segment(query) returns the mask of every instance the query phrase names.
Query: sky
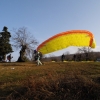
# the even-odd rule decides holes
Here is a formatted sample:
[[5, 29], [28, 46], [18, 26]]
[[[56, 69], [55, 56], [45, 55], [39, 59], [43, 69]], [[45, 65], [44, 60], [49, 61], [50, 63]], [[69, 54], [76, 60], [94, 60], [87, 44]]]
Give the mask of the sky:
[[[39, 44], [40, 44], [47, 39], [57, 34], [65, 31], [74, 30], [87, 30], [93, 33], [96, 43], [96, 49], [95, 47], [94, 51], [100, 51], [100, 41], [99, 37], [100, 31], [100, 0], [0, 0], [0, 33], [5, 25], [6, 26], [8, 27], [8, 31], [13, 35], [12, 29], [15, 28], [17, 29], [23, 27], [27, 27], [29, 32], [31, 32], [36, 39], [38, 40]], [[63, 53], [68, 51], [71, 53], [75, 53], [76, 51], [74, 50], [77, 50], [72, 48], [74, 47], [69, 47], [67, 48], [53, 53], [53, 55], [54, 55], [58, 56], [63, 54]], [[18, 59], [19, 54], [19, 50], [14, 49], [14, 51], [12, 54], [14, 62], [15, 61]]]

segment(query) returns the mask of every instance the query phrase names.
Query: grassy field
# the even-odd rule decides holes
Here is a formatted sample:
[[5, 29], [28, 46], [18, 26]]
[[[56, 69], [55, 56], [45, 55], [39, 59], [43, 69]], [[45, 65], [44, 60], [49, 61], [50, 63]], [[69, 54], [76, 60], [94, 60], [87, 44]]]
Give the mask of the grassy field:
[[0, 100], [100, 100], [100, 63], [98, 62], [45, 62], [45, 65], [40, 66], [36, 66], [36, 64], [32, 63], [0, 63]]

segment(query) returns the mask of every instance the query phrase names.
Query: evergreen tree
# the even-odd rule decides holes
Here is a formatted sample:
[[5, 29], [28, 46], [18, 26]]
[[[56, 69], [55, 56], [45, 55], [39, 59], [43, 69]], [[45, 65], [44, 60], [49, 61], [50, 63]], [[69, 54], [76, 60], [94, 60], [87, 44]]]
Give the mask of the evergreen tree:
[[6, 58], [6, 54], [13, 52], [12, 49], [10, 42], [10, 38], [11, 36], [10, 32], [7, 31], [8, 28], [4, 26], [2, 31], [4, 32], [0, 32], [0, 57], [2, 61], [2, 59], [5, 60]]

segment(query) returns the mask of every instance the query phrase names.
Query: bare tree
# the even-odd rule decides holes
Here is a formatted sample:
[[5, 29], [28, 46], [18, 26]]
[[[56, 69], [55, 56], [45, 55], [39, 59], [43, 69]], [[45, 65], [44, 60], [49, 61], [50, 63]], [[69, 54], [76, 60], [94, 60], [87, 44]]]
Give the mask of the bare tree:
[[84, 54], [82, 58], [83, 59], [87, 60], [91, 60], [92, 56], [93, 58], [92, 53], [93, 52], [92, 49], [89, 47], [81, 47], [83, 48], [78, 48], [78, 49], [77, 53], [80, 54]]
[[92, 49], [89, 47], [81, 47], [83, 48], [78, 48], [78, 52], [83, 53], [87, 53], [92, 52]]
[[12, 37], [13, 46], [18, 49], [20, 49], [20, 57], [18, 59], [19, 62], [24, 61], [23, 57], [27, 56], [30, 60], [32, 57], [33, 49], [34, 51], [35, 47], [38, 43], [37, 41], [32, 34], [28, 31], [26, 27], [22, 27], [22, 28], [17, 29], [19, 30], [13, 29], [13, 31], [14, 33]]

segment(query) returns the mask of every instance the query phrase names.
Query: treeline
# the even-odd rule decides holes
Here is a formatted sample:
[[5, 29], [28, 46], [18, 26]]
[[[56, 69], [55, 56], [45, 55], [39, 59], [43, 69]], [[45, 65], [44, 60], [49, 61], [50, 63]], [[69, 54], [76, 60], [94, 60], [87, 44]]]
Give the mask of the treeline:
[[[68, 61], [95, 61], [99, 59], [100, 59], [100, 52], [87, 52], [89, 53], [83, 53], [69, 54], [65, 54], [65, 59], [63, 60]], [[61, 61], [61, 56], [54, 56], [50, 57], [44, 57], [43, 60], [46, 61]], [[87, 54], [87, 57], [86, 55]], [[77, 57], [74, 57], [75, 56]]]

